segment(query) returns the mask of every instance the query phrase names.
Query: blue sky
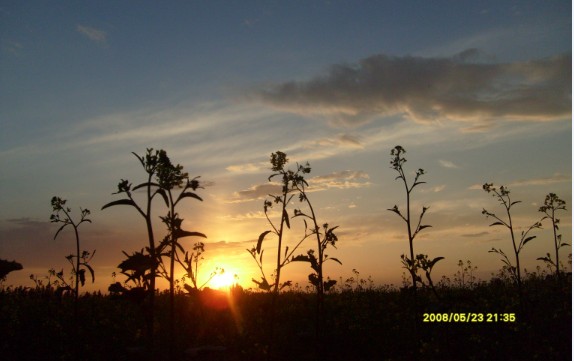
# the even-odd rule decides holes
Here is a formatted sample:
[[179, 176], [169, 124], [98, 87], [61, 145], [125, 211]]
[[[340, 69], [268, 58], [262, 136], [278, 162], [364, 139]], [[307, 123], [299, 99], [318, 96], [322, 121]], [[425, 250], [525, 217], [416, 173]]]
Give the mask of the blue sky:
[[[62, 268], [73, 247], [70, 233], [52, 240], [56, 228], [49, 223], [51, 196], [67, 198], [71, 206], [91, 209], [93, 223], [82, 228], [86, 249], [98, 249], [94, 259], [99, 287], [105, 288], [123, 255], [145, 246], [143, 223], [131, 209], [99, 210], [112, 199], [119, 179], [141, 180], [142, 174], [131, 152], [142, 154], [147, 147], [162, 148], [192, 175], [200, 175], [207, 185], [201, 192], [204, 202], [189, 203], [182, 211], [187, 227], [207, 234], [205, 273], [217, 265], [237, 274], [245, 287], [258, 273], [246, 250], [268, 226], [261, 214], [270, 154], [278, 149], [287, 153], [292, 163], [311, 162], [312, 199], [322, 220], [339, 227], [339, 249], [332, 252], [344, 263], [328, 269], [332, 278], [350, 277], [354, 268], [380, 282], [400, 284], [400, 255], [408, 250], [403, 223], [387, 209], [404, 203], [404, 194], [389, 165], [390, 151], [398, 143], [407, 149], [407, 171], [424, 168], [426, 184], [413, 194], [416, 206], [430, 205], [427, 221], [434, 226], [424, 231], [415, 247], [418, 252], [447, 257], [436, 268], [437, 275], [453, 276], [459, 259], [471, 260], [486, 279], [501, 266], [499, 259], [487, 251], [493, 247], [510, 251], [511, 244], [503, 229], [489, 228], [481, 208], [500, 212], [497, 202], [479, 188], [485, 182], [507, 185], [520, 204], [516, 206], [516, 223], [523, 228], [542, 216], [537, 210], [550, 191], [571, 203], [571, 43], [571, 3], [563, 1], [437, 1], [250, 1], [98, 2], [85, 3], [30, 1], [5, 1], [0, 7], [0, 164], [0, 258], [20, 260], [26, 269], [10, 275], [8, 283], [30, 285], [29, 274], [45, 275], [50, 267]], [[531, 270], [541, 263], [535, 259], [552, 250], [547, 225], [524, 251], [524, 265]], [[308, 271], [305, 266], [290, 265], [286, 275], [304, 285]], [[571, 211], [563, 213], [561, 231], [568, 242], [571, 238]], [[158, 221], [158, 236], [164, 231]], [[565, 262], [570, 249], [562, 252]]]

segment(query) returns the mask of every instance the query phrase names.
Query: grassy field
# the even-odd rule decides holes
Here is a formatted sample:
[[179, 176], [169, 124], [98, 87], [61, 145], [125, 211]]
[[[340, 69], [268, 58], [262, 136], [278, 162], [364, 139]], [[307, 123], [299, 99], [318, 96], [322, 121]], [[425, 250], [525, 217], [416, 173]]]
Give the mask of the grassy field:
[[417, 290], [416, 305], [411, 290], [386, 287], [357, 287], [340, 288], [326, 295], [324, 326], [317, 334], [315, 294], [295, 291], [283, 292], [274, 300], [272, 294], [233, 289], [228, 293], [208, 289], [192, 294], [177, 293], [176, 301], [176, 329], [173, 356], [168, 357], [168, 295], [162, 292], [157, 296], [154, 345], [150, 345], [143, 336], [144, 322], [142, 304], [118, 295], [85, 294], [80, 297], [76, 318], [72, 296], [59, 296], [50, 288], [6, 288], [0, 291], [0, 357], [4, 360], [231, 360], [515, 360], [570, 360], [572, 350], [571, 277], [558, 282], [554, 278], [531, 275], [525, 282], [521, 299], [512, 284], [499, 278], [467, 287], [439, 286], [438, 296], [427, 290]]

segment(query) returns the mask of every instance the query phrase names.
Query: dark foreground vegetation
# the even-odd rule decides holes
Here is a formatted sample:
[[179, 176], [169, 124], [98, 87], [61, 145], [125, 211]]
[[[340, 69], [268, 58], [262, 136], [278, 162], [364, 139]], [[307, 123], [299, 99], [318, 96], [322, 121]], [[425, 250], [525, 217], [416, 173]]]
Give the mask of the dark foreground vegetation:
[[[74, 321], [74, 294], [57, 295], [53, 287], [7, 288], [0, 291], [0, 358], [5, 360], [326, 360], [565, 360], [571, 357], [572, 325], [571, 276], [564, 275], [559, 282], [555, 277], [529, 274], [524, 281], [520, 298], [514, 283], [498, 278], [469, 285], [438, 285], [436, 294], [428, 289], [418, 289], [415, 306], [410, 288], [375, 287], [357, 282], [339, 286], [325, 295], [325, 316], [322, 334], [316, 334], [315, 303], [316, 293], [297, 291], [282, 292], [273, 303], [272, 294], [246, 291], [237, 286], [229, 294], [207, 289], [190, 293], [177, 292], [175, 297], [176, 319], [174, 343], [167, 340], [170, 310], [169, 293], [159, 293], [156, 300], [155, 345], [147, 344], [143, 335], [146, 323], [142, 306], [137, 300], [118, 295], [84, 294], [79, 297], [79, 322]], [[461, 316], [455, 316], [459, 322], [423, 322], [424, 313], [441, 314], [483, 314], [482, 323], [477, 315], [471, 316], [475, 322], [461, 322]], [[269, 319], [270, 307], [275, 307], [273, 329]], [[171, 358], [166, 351], [168, 345], [175, 345]], [[503, 314], [514, 314], [515, 320], [504, 318]]]
[[[545, 214], [519, 233], [510, 209], [521, 202], [512, 199], [507, 187], [485, 183], [482, 188], [497, 201], [503, 212], [483, 210], [481, 214], [495, 221], [489, 225], [506, 228], [512, 248], [493, 248], [489, 251], [500, 257], [504, 267], [490, 282], [478, 282], [475, 276], [476, 266], [461, 260], [453, 283], [447, 277], [436, 283], [431, 274], [435, 265], [445, 257], [420, 254], [414, 242], [417, 234], [433, 226], [422, 221], [429, 206], [423, 206], [419, 213], [412, 209], [412, 190], [423, 183], [424, 169], [418, 168], [412, 181], [403, 167], [406, 162], [404, 147], [396, 146], [391, 151], [391, 165], [406, 193], [406, 206], [395, 205], [388, 209], [404, 221], [409, 251], [400, 257], [405, 272], [403, 288], [377, 287], [354, 271], [355, 277], [337, 282], [324, 273], [323, 265], [327, 262], [342, 264], [342, 260], [326, 255], [336, 248], [338, 226], [321, 221], [310, 199], [307, 178], [312, 169], [307, 162], [289, 170], [287, 154], [278, 151], [270, 155], [271, 175], [267, 178], [274, 190], [262, 203], [267, 225], [249, 252], [259, 269], [260, 275], [253, 279], [258, 291], [245, 291], [239, 286], [225, 292], [202, 289], [221, 269], [214, 270], [202, 286], [197, 281], [206, 245], [200, 241], [195, 243], [192, 250], [186, 250], [181, 242], [183, 238], [207, 238], [204, 233], [182, 229], [183, 221], [178, 212], [180, 201], [188, 200], [204, 201], [196, 192], [203, 188], [198, 176], [191, 178], [179, 164], [173, 164], [164, 150], [147, 149], [144, 155], [134, 154], [145, 172], [144, 182], [133, 184], [122, 178], [112, 200], [101, 208], [123, 206], [137, 212], [145, 222], [148, 238], [147, 243], [140, 251], [122, 253], [127, 257], [118, 266], [126, 280], [109, 285], [109, 295], [80, 293], [80, 287], [96, 275], [90, 263], [96, 251], [81, 251], [79, 225], [91, 222], [89, 210], [81, 208], [80, 219], [61, 197], [53, 196], [51, 222], [61, 225], [53, 238], [66, 228], [75, 230], [75, 252], [65, 257], [71, 268], [70, 272], [51, 268], [46, 279], [31, 275], [35, 288], [1, 286], [7, 274], [24, 268], [16, 261], [0, 260], [0, 360], [323, 360], [565, 360], [571, 357], [572, 326], [571, 277], [560, 259], [560, 249], [569, 246], [559, 233], [559, 215], [566, 210], [566, 202], [550, 192], [537, 212]], [[543, 222], [553, 227], [553, 253], [539, 258], [551, 272], [522, 273], [520, 251], [538, 236], [530, 234], [543, 227]], [[295, 262], [304, 262], [310, 266], [309, 285], [305, 292], [285, 277], [286, 266]], [[165, 216], [159, 216], [165, 226], [165, 236], [159, 239], [153, 228], [152, 210], [158, 199]], [[305, 228], [295, 244], [285, 244], [293, 222], [301, 222]], [[160, 292], [155, 284], [158, 277], [169, 281], [169, 290]], [[176, 278], [176, 267], [186, 272], [180, 284]], [[280, 217], [270, 216], [272, 208]], [[273, 274], [265, 274], [272, 266]]]

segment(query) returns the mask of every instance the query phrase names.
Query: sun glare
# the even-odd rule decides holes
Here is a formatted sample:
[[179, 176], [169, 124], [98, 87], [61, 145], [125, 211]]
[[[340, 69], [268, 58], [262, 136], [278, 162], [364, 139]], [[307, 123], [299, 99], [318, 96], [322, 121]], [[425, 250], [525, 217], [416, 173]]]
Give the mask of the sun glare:
[[223, 272], [225, 273], [215, 275], [213, 279], [210, 282], [208, 286], [214, 289], [229, 289], [235, 283], [236, 283], [234, 276], [232, 272]]

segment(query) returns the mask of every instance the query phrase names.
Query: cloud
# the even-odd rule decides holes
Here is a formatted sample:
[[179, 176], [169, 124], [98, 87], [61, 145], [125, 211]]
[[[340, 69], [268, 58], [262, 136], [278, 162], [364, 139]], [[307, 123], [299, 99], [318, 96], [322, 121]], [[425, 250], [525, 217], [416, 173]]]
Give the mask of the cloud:
[[316, 77], [307, 81], [291, 81], [258, 90], [254, 95], [256, 99], [270, 106], [307, 116], [325, 118], [337, 126], [354, 126], [370, 122], [379, 117], [399, 115], [420, 123], [451, 121], [465, 121], [472, 124], [472, 129], [481, 129], [498, 119], [515, 120], [547, 121], [571, 117], [571, 55], [565, 54], [539, 60], [509, 63], [494, 63], [478, 62], [479, 52], [473, 48], [449, 58], [377, 55], [363, 59], [357, 64], [335, 64], [326, 75]]
[[442, 167], [447, 168], [455, 169], [460, 168], [459, 166], [454, 163], [450, 161], [444, 160], [439, 160], [439, 163]]
[[537, 185], [547, 185], [551, 184], [567, 182], [571, 182], [571, 177], [566, 176], [560, 173], [555, 173], [553, 176], [549, 177], [537, 178], [522, 180], [515, 181], [509, 184], [509, 187], [532, 186], [531, 185], [539, 186]]
[[280, 194], [282, 186], [278, 183], [268, 183], [266, 184], [259, 184], [251, 187], [245, 190], [234, 192], [230, 203], [234, 203], [250, 201], [266, 198], [269, 194]]
[[[314, 177], [308, 180], [309, 186], [305, 191], [312, 192], [320, 191], [332, 188], [344, 189], [355, 188], [359, 188], [369, 186], [371, 182], [365, 181], [369, 179], [368, 174], [362, 171], [356, 171], [344, 170], [346, 171], [334, 172], [327, 175]], [[275, 182], [255, 185], [247, 189], [240, 191], [234, 193], [229, 203], [238, 203], [267, 198], [271, 194], [281, 194], [282, 184]]]
[[107, 34], [105, 31], [101, 30], [91, 27], [78, 24], [76, 28], [77, 31], [85, 36], [91, 40], [101, 45], [106, 45], [107, 43]]
[[313, 143], [313, 146], [320, 146], [322, 147], [327, 146], [335, 147], [358, 148], [364, 148], [362, 143], [360, 137], [347, 134], [340, 134], [335, 137], [324, 138], [320, 139]]
[[344, 189], [365, 187], [370, 185], [372, 183], [362, 180], [369, 180], [369, 175], [365, 172], [359, 171], [344, 170], [346, 171], [334, 172], [327, 175], [314, 177], [309, 180], [310, 187], [309, 191], [317, 191], [332, 188]]
[[265, 219], [266, 217], [264, 212], [262, 211], [257, 211], [255, 212], [248, 212], [244, 214], [230, 215], [225, 215], [220, 218], [226, 221], [243, 221], [257, 219]]
[[268, 162], [261, 162], [259, 163], [250, 163], [230, 165], [231, 166], [226, 167], [226, 170], [233, 173], [257, 173], [268, 170], [269, 166]]
[[472, 233], [461, 234], [461, 238], [462, 237], [474, 238], [481, 237], [485, 236], [489, 234], [489, 232], [483, 231], [482, 232]]
[[[560, 173], [556, 173], [552, 176], [548, 177], [535, 178], [518, 180], [512, 182], [507, 185], [508, 187], [535, 186], [540, 186], [554, 184], [558, 183], [571, 182], [571, 177], [565, 175]], [[470, 190], [483, 190], [483, 184], [474, 184], [467, 188]], [[495, 187], [499, 187], [499, 185], [494, 184]]]

